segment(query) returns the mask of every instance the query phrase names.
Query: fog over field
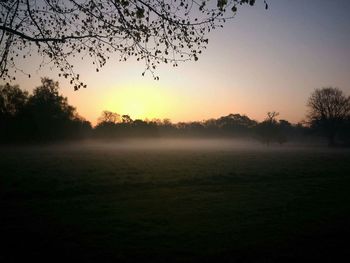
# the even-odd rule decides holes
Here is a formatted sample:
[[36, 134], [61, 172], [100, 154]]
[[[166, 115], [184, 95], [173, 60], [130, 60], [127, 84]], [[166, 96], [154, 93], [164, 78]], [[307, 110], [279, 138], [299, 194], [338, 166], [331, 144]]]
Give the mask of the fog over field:
[[[323, 143], [317, 141], [289, 143], [286, 143], [282, 145], [277, 143], [265, 144], [252, 139], [235, 139], [213, 138], [144, 138], [139, 138], [135, 139], [103, 140], [86, 140], [75, 142], [64, 142], [44, 144], [25, 145], [11, 146], [10, 148], [15, 149], [17, 148], [38, 150], [43, 149], [55, 151], [65, 150], [106, 151], [179, 151], [235, 151], [304, 151], [321, 151], [330, 152], [340, 150], [347, 151], [347, 148], [329, 148]], [[2, 146], [3, 148], [7, 148], [6, 146]]]
[[[266, 146], [251, 140], [227, 139], [220, 139], [222, 138], [214, 139], [212, 138], [208, 139], [188, 138], [184, 139], [174, 138], [148, 139], [128, 139], [116, 141], [86, 141], [79, 144], [67, 145], [67, 147], [80, 148], [106, 150], [141, 150], [145, 151], [150, 150], [180, 150], [199, 151], [203, 150], [208, 151], [233, 150], [254, 150], [265, 149]], [[58, 147], [65, 147], [64, 144]]]

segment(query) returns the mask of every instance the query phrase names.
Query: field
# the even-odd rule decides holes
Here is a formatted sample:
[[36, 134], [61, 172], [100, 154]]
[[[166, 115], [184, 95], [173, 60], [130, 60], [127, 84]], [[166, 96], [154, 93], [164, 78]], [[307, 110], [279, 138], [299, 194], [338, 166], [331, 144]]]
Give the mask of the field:
[[290, 146], [278, 147], [251, 146], [199, 142], [193, 145], [185, 143], [183, 147], [176, 141], [169, 144], [164, 143], [159, 147], [154, 147], [154, 143], [143, 145], [139, 143], [69, 145], [65, 146], [19, 147], [1, 147], [0, 152], [0, 262], [16, 262], [21, 259], [27, 261], [34, 258], [38, 261], [53, 262], [75, 261], [81, 262], [298, 262], [305, 260], [312, 262], [337, 262], [344, 256], [349, 257], [350, 219], [350, 150]]

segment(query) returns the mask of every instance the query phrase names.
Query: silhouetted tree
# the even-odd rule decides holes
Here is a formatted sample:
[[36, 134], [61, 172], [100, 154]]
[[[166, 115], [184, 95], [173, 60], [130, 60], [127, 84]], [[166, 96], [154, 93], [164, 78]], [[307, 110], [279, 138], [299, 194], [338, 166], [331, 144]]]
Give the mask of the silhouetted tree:
[[97, 138], [104, 139], [120, 138], [129, 137], [154, 137], [159, 135], [159, 128], [162, 124], [161, 122], [145, 120], [137, 119], [133, 121], [129, 115], [124, 115], [120, 118], [119, 114], [108, 111], [104, 111], [99, 119], [97, 126], [95, 128], [95, 134]]
[[22, 141], [42, 140], [46, 141], [50, 140], [83, 138], [90, 135], [92, 128], [90, 123], [76, 113], [75, 108], [68, 104], [67, 98], [59, 94], [59, 83], [43, 77], [41, 86], [34, 89], [33, 94], [29, 95], [27, 91], [21, 90], [17, 85], [13, 86], [7, 84], [0, 87], [0, 141], [3, 143], [8, 143]]
[[286, 143], [292, 135], [294, 130], [293, 126], [292, 125], [289, 121], [281, 119], [281, 120], [278, 121], [277, 128], [277, 142], [280, 144]]
[[0, 2], [0, 77], [5, 78], [14, 78], [17, 69], [21, 64], [20, 60], [24, 59], [35, 51], [46, 60], [43, 64], [50, 62], [60, 69], [62, 76], [70, 78], [75, 89], [86, 86], [79, 80], [79, 74], [75, 74], [69, 58], [76, 56], [83, 57], [90, 56], [97, 71], [103, 66], [113, 53], [119, 53], [121, 60], [126, 60], [130, 57], [134, 57], [145, 62], [146, 70], [153, 71], [159, 63], [171, 63], [176, 67], [179, 61], [196, 60], [208, 42], [206, 36], [209, 31], [223, 24], [226, 19], [234, 17], [239, 5], [245, 4], [254, 5], [255, 0], [215, 0], [211, 1], [201, 0], [197, 1], [191, 0], [168, 1], [162, 0], [107, 0], [103, 1], [67, 0], [63, 1], [53, 0], [9, 0]]
[[40, 140], [48, 140], [59, 139], [69, 137], [74, 137], [72, 125], [79, 122], [86, 122], [82, 118], [77, 115], [75, 108], [68, 104], [67, 98], [59, 94], [59, 83], [47, 78], [42, 78], [41, 82], [42, 82], [41, 86], [34, 89], [33, 93], [28, 100], [25, 111], [28, 128], [31, 127], [32, 136]]
[[24, 91], [21, 90], [18, 85], [14, 85], [6, 84], [4, 85], [0, 85], [0, 116], [14, 116], [17, 114], [21, 111], [22, 111], [28, 99], [28, 92]]
[[157, 126], [159, 135], [162, 136], [174, 137], [179, 136], [178, 127], [174, 124], [172, 123], [170, 119], [166, 118], [162, 120], [158, 119], [154, 119], [153, 121]]
[[109, 111], [103, 111], [101, 115], [98, 119], [98, 123], [96, 127], [95, 128], [95, 134], [99, 137], [103, 137], [110, 138], [114, 137], [119, 136], [121, 135], [117, 126], [117, 125], [121, 120], [120, 114]]
[[18, 137], [23, 127], [21, 127], [21, 118], [28, 99], [28, 94], [26, 91], [22, 91], [17, 85], [12, 86], [12, 85], [7, 84], [5, 85], [0, 85], [0, 140], [3, 141], [13, 139]]
[[138, 137], [154, 137], [159, 135], [158, 132], [158, 126], [153, 122], [148, 122], [143, 120], [137, 119], [133, 121], [132, 126], [132, 131], [133, 129], [132, 135]]
[[132, 123], [133, 121], [129, 115], [122, 115], [122, 122], [128, 124], [128, 123]]
[[98, 122], [99, 124], [104, 123], [113, 123], [113, 124], [117, 123], [121, 121], [120, 115], [117, 113], [116, 113], [109, 111], [103, 111], [101, 116], [99, 117]]
[[229, 115], [222, 117], [221, 117], [215, 121], [215, 124], [224, 134], [243, 137], [249, 135], [250, 128], [254, 127], [257, 123], [253, 120], [244, 115], [236, 114], [229, 114]]
[[345, 120], [349, 117], [350, 113], [350, 97], [346, 97], [344, 92], [337, 88], [329, 87], [327, 88], [317, 89], [313, 92], [308, 100], [307, 105], [309, 109], [307, 116], [308, 121], [311, 126], [317, 130], [321, 131], [327, 138], [330, 146], [334, 146], [336, 136], [340, 128], [343, 124]]
[[258, 124], [257, 127], [257, 132], [260, 140], [264, 143], [268, 145], [273, 142], [281, 142], [282, 140], [279, 141], [279, 131], [278, 122], [276, 118], [279, 114], [278, 112], [273, 111], [267, 113], [267, 116], [264, 121]]

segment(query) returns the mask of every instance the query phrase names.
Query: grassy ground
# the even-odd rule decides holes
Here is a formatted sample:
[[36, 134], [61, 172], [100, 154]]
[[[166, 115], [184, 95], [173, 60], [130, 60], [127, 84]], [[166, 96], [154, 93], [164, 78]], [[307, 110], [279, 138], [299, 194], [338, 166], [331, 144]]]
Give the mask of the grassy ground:
[[175, 149], [123, 149], [92, 147], [46, 147], [38, 148], [22, 147], [12, 148], [0, 148], [0, 262], [12, 262], [23, 259], [35, 258], [39, 261], [120, 262], [198, 262], [297, 262], [303, 260], [329, 262], [335, 262], [343, 256], [350, 256], [348, 246], [350, 230], [350, 152], [346, 150], [285, 148], [253, 149]]

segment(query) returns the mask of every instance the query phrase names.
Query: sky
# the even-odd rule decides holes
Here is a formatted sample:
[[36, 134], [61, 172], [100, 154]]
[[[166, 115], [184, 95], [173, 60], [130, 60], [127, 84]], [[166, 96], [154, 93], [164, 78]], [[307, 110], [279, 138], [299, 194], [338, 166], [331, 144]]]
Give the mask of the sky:
[[270, 110], [280, 112], [279, 118], [288, 120], [293, 123], [297, 123], [305, 119], [307, 99], [314, 89], [329, 86], [338, 87], [350, 96], [350, 0], [268, 0], [269, 10], [264, 10], [263, 0], [257, 0], [256, 6], [240, 8], [234, 19], [226, 23], [224, 28], [209, 34], [209, 45], [197, 61], [181, 63], [177, 68], [163, 64], [155, 71], [161, 80], [155, 81], [150, 74], [140, 75], [144, 70], [144, 64], [135, 61], [119, 62], [117, 57], [108, 61], [106, 66], [97, 74], [93, 65], [77, 61], [75, 68], [88, 87], [76, 91], [62, 78], [57, 77], [58, 71], [48, 67], [38, 70], [33, 66], [39, 64], [40, 58], [23, 61], [23, 68], [35, 70], [31, 78], [18, 74], [16, 82], [21, 87], [29, 91], [40, 84], [40, 77], [46, 76], [59, 81], [62, 94], [67, 97], [70, 104], [77, 108], [79, 114], [94, 124], [104, 109], [122, 114], [128, 114], [134, 119], [169, 118], [172, 122], [187, 121], [198, 121], [236, 113], [244, 114], [255, 120], [262, 121]]

